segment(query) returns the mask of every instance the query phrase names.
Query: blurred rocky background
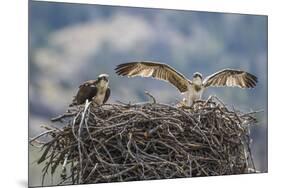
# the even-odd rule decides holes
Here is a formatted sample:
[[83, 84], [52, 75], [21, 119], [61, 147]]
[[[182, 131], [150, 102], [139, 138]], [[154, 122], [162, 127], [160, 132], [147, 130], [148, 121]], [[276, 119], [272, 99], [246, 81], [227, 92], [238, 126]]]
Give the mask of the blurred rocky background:
[[[43, 130], [39, 125], [50, 124], [50, 118], [59, 115], [65, 111], [77, 91], [79, 84], [89, 79], [94, 79], [101, 73], [106, 73], [110, 75], [110, 85], [112, 92], [109, 102], [115, 102], [119, 100], [125, 102], [138, 102], [148, 100], [143, 91], [147, 90], [160, 102], [172, 104], [183, 98], [171, 84], [147, 78], [136, 78], [130, 79], [118, 77], [114, 72], [115, 66], [121, 63], [140, 60], [147, 60], [163, 62], [172, 66], [190, 78], [193, 72], [199, 71], [205, 76], [224, 68], [243, 69], [258, 76], [259, 82], [256, 88], [247, 90], [242, 90], [238, 88], [214, 88], [207, 90], [204, 96], [215, 95], [222, 99], [230, 107], [234, 107], [244, 112], [262, 110], [258, 115], [259, 124], [251, 129], [251, 134], [253, 141], [251, 146], [256, 166], [261, 172], [267, 172], [267, 20], [267, 16], [203, 12], [121, 7], [60, 3], [40, 2], [30, 1], [29, 18], [29, 135], [31, 138]], [[30, 185], [35, 186], [41, 184], [41, 167], [34, 162], [40, 154], [35, 148], [30, 147], [29, 155]], [[50, 183], [55, 180], [48, 179]]]

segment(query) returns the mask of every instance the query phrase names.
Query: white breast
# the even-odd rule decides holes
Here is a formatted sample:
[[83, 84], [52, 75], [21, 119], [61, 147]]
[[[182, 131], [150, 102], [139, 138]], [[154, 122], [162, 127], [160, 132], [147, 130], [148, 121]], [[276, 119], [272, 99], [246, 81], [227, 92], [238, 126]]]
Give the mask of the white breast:
[[201, 90], [197, 91], [195, 90], [193, 86], [191, 86], [185, 94], [186, 96], [186, 104], [187, 106], [191, 106], [192, 105], [194, 101], [199, 100], [201, 99], [204, 89], [202, 88]]
[[98, 105], [102, 105], [105, 97], [106, 91], [107, 88], [105, 87], [100, 87], [99, 86], [98, 91], [96, 95], [93, 99], [93, 102]]
[[95, 101], [93, 102], [99, 105], [103, 104], [104, 99], [105, 95], [106, 94], [99, 93], [94, 97], [93, 101]]
[[106, 91], [108, 87], [108, 82], [104, 80], [101, 80], [97, 86], [96, 86], [98, 90], [97, 94], [96, 95], [93, 99], [93, 102], [97, 105], [102, 105], [105, 97]]

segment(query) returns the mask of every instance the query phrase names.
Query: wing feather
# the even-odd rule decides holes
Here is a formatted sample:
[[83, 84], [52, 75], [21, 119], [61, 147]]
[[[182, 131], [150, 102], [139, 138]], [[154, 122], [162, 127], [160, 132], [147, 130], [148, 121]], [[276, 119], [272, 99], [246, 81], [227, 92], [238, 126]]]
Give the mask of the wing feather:
[[226, 86], [231, 87], [250, 88], [254, 88], [256, 85], [258, 81], [257, 77], [247, 72], [239, 70], [228, 69], [224, 69], [224, 70], [219, 71], [207, 77], [203, 82], [204, 87], [210, 87], [208, 86], [219, 87]]
[[179, 89], [180, 92], [184, 92], [188, 90], [188, 85], [191, 84], [191, 81], [187, 79], [180, 73], [168, 65], [156, 62], [143, 61], [141, 62], [131, 62], [118, 65], [115, 70], [118, 75], [132, 77], [138, 76], [145, 77], [152, 77], [156, 79], [163, 80], [169, 82]]
[[85, 103], [86, 100], [92, 100], [93, 97], [96, 96], [97, 93], [96, 80], [88, 80], [80, 85], [77, 93], [72, 102], [69, 106], [79, 105]]

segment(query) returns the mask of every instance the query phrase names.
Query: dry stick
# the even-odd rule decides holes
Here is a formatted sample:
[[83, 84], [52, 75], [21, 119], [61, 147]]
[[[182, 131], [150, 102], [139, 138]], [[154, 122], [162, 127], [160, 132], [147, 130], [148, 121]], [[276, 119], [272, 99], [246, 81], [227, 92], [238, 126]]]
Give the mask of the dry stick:
[[77, 113], [75, 112], [71, 113], [65, 113], [56, 117], [52, 118], [51, 121], [53, 122], [60, 121], [64, 118], [67, 117], [71, 117]]
[[[50, 151], [56, 151], [55, 155], [50, 155], [49, 164], [59, 160], [63, 163], [65, 159], [61, 159], [53, 160], [53, 158], [69, 147], [70, 154], [67, 160], [76, 161], [75, 167], [71, 167], [71, 179], [72, 183], [83, 182], [91, 183], [109, 181], [122, 181], [144, 179], [155, 179], [172, 177], [191, 177], [195, 169], [201, 175], [213, 175], [237, 173], [242, 168], [246, 161], [243, 151], [239, 148], [244, 148], [251, 158], [249, 148], [241, 146], [241, 138], [247, 134], [247, 127], [239, 128], [240, 123], [239, 119], [254, 122], [251, 115], [246, 115], [242, 117], [241, 113], [230, 111], [222, 105], [217, 105], [212, 100], [195, 102], [194, 107], [188, 109], [171, 106], [166, 104], [150, 103], [126, 104], [107, 104], [103, 106], [90, 108], [86, 106], [80, 106], [73, 110], [74, 113], [70, 126], [63, 129], [45, 134], [50, 136], [54, 139], [55, 143]], [[237, 156], [236, 166], [234, 169], [230, 166], [234, 162], [229, 162], [233, 156]], [[145, 137], [144, 133], [152, 129], [154, 133], [149, 137]], [[87, 136], [84, 135], [82, 129], [86, 130]], [[129, 167], [134, 169], [126, 171]], [[51, 145], [46, 142], [46, 146]], [[88, 155], [88, 151], [93, 151], [89, 154]]]
[[[78, 132], [78, 134], [79, 138], [82, 138], [81, 137], [81, 131], [83, 123], [85, 118], [85, 114], [87, 110], [91, 103], [91, 101], [90, 103], [87, 99], [86, 101], [84, 111], [83, 111], [81, 120], [80, 121]], [[79, 179], [78, 183], [81, 183], [82, 181], [82, 169], [83, 169], [82, 167], [83, 163], [82, 159], [81, 144], [80, 139], [79, 139], [78, 140], [78, 146], [80, 166]]]
[[130, 148], [131, 147], [132, 137], [132, 133], [129, 133], [129, 140], [127, 144], [127, 149], [130, 156], [136, 160], [137, 160], [135, 156], [133, 154]]
[[153, 103], [154, 105], [156, 103], [156, 99], [153, 97], [155, 96], [153, 96], [147, 91], [145, 91], [145, 94], [149, 96], [151, 99], [152, 97]]
[[50, 130], [46, 131], [34, 137], [29, 140], [29, 143], [32, 144], [32, 142], [45, 135], [48, 135], [50, 133], [56, 131], [54, 130]]
[[67, 155], [64, 156], [64, 161], [62, 167], [62, 169], [63, 173], [66, 169], [66, 166], [69, 154], [69, 152], [65, 154]]
[[87, 177], [84, 182], [87, 182], [89, 179], [95, 172], [98, 166], [98, 163], [96, 163], [94, 167], [93, 167], [91, 171]]
[[103, 177], [103, 178], [108, 179], [114, 178], [119, 176], [127, 172], [132, 170], [138, 166], [134, 166], [129, 168], [128, 168], [118, 173], [112, 175], [104, 176]]
[[249, 139], [251, 139], [247, 136], [246, 135], [247, 141], [246, 139], [246, 144], [250, 158], [254, 171], [258, 171], [256, 169], [252, 155], [251, 148], [250, 149], [250, 145], [249, 141], [250, 143]]

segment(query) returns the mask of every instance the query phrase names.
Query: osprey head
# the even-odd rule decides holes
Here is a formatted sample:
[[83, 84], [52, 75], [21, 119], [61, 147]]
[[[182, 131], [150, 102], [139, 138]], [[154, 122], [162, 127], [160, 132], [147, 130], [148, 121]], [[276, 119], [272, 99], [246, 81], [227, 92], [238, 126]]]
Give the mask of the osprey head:
[[193, 75], [193, 83], [196, 85], [201, 85], [202, 83], [202, 74], [198, 72], [195, 72]]
[[200, 78], [202, 81], [202, 74], [198, 72], [196, 72], [193, 74], [193, 78]]
[[98, 77], [98, 81], [97, 79], [98, 82], [103, 81], [108, 82], [109, 80], [109, 75], [105, 74], [100, 74]]

